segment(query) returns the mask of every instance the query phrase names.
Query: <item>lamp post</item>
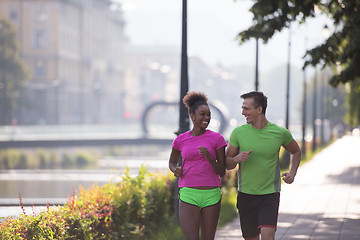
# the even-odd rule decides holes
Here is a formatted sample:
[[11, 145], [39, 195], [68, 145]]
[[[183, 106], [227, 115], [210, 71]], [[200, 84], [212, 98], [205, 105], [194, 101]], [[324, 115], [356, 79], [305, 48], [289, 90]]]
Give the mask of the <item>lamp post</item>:
[[325, 76], [324, 77], [324, 72], [322, 69], [320, 72], [320, 87], [319, 91], [320, 97], [320, 106], [319, 104], [320, 110], [320, 119], [319, 123], [321, 124], [320, 127], [320, 145], [321, 147], [324, 143], [324, 86], [325, 86], [324, 82]]
[[[322, 146], [324, 144], [325, 140], [324, 132], [325, 116], [325, 112], [324, 107], [325, 109], [325, 103], [324, 99], [325, 95], [326, 79], [326, 69], [324, 69], [321, 71], [320, 80], [320, 121], [321, 124], [320, 129], [320, 146]], [[329, 38], [330, 34], [328, 26], [325, 24], [323, 28], [323, 35], [325, 38]]]
[[[303, 158], [305, 158], [306, 152], [306, 118], [307, 120], [306, 108], [307, 100], [306, 102], [307, 96], [307, 86], [306, 79], [307, 81], [306, 72], [306, 68], [304, 68], [303, 71], [303, 96], [302, 115], [302, 148], [301, 150]], [[305, 38], [305, 53], [307, 50], [307, 38]]]
[[255, 90], [258, 91], [258, 87], [259, 83], [258, 78], [258, 68], [259, 70], [258, 63], [258, 54], [259, 56], [258, 49], [259, 51], [258, 46], [258, 38], [256, 38], [256, 62], [255, 77]]
[[[287, 70], [286, 97], [286, 108], [285, 125], [286, 129], [289, 129], [289, 104], [290, 86], [290, 66], [291, 48], [291, 30], [289, 26], [289, 31], [288, 50], [288, 55]], [[283, 166], [288, 168], [290, 160], [290, 155], [288, 151], [285, 151], [284, 153], [283, 162]]]
[[[187, 94], [188, 90], [188, 70], [187, 47], [187, 0], [183, 0], [182, 11], [182, 35], [181, 58], [181, 63], [180, 84], [180, 88], [179, 111], [179, 128], [176, 134], [178, 135], [185, 132], [189, 130], [189, 116], [187, 110], [185, 106], [182, 102], [183, 97]], [[174, 199], [174, 214], [176, 219], [178, 219], [179, 215], [178, 209], [179, 205], [178, 200], [178, 179], [175, 184]], [[178, 163], [178, 165], [182, 165], [182, 157], [180, 156]]]
[[313, 127], [313, 135], [312, 148], [312, 152], [315, 152], [317, 146], [316, 141], [317, 136], [316, 125], [316, 121], [317, 103], [317, 69], [315, 69], [314, 85], [313, 90], [313, 117], [312, 121]]
[[288, 54], [287, 71], [287, 77], [286, 94], [286, 112], [285, 125], [286, 129], [289, 129], [289, 104], [290, 86], [290, 65], [291, 47], [291, 30], [289, 26], [289, 32], [288, 49]]
[[302, 146], [301, 150], [303, 158], [305, 157], [306, 153], [306, 99], [307, 91], [306, 86], [307, 88], [306, 79], [306, 68], [304, 68], [303, 71], [303, 97], [302, 114]]
[[180, 89], [179, 114], [179, 129], [177, 132], [177, 134], [183, 133], [189, 130], [189, 118], [187, 110], [185, 106], [182, 102], [183, 97], [187, 94], [188, 90], [188, 70], [187, 47], [187, 0], [183, 0], [182, 15], [182, 35], [181, 58], [181, 73], [180, 78], [181, 82]]

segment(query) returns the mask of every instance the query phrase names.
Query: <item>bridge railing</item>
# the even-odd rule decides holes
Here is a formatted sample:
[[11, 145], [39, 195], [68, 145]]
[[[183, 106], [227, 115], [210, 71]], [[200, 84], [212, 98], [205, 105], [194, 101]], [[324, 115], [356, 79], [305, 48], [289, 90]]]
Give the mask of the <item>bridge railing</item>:
[[[177, 109], [179, 105], [177, 102], [169, 102], [161, 101], [152, 103], [145, 108], [142, 115], [139, 123], [132, 123], [113, 125], [58, 125], [50, 126], [46, 125], [40, 126], [6, 126], [0, 127], [0, 148], [42, 147], [56, 147], [79, 146], [94, 146], [134, 144], [169, 144], [175, 136], [175, 132], [178, 127], [178, 113]], [[209, 128], [223, 134], [227, 127], [229, 122], [229, 115], [227, 109], [218, 101], [209, 103], [212, 113], [212, 118]], [[154, 117], [157, 108], [160, 108], [160, 112]], [[171, 112], [168, 108], [172, 108]]]
[[[228, 126], [230, 117], [229, 118], [229, 113], [226, 107], [219, 101], [214, 101], [209, 103], [211, 111], [212, 111], [212, 120], [210, 121], [215, 122], [220, 124], [214, 124], [215, 131], [217, 131], [223, 134]], [[155, 109], [156, 108], [161, 107], [165, 109], [169, 107], [178, 108], [180, 103], [176, 102], [158, 101], [159, 102], [154, 102], [148, 105], [143, 112], [142, 116], [141, 117], [141, 121], [142, 131], [144, 135], [144, 137], [149, 137], [149, 135], [152, 135], [149, 129], [150, 116], [151, 114]], [[162, 116], [166, 116], [166, 112], [161, 112]], [[213, 116], [216, 116], [220, 119], [214, 118], [215, 117]], [[172, 111], [177, 113], [179, 112], [177, 111]], [[210, 129], [212, 127], [211, 123], [210, 125]], [[174, 131], [176, 130], [175, 128]]]

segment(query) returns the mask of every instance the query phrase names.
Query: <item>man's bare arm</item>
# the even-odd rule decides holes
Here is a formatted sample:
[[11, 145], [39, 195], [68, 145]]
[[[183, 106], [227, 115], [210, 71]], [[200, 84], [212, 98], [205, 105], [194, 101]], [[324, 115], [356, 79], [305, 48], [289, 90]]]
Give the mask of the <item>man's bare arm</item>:
[[290, 184], [293, 182], [295, 177], [300, 163], [301, 157], [301, 151], [299, 146], [295, 140], [292, 140], [289, 144], [285, 146], [285, 148], [291, 155], [291, 163], [289, 172], [286, 172], [282, 174], [283, 179], [286, 183]]

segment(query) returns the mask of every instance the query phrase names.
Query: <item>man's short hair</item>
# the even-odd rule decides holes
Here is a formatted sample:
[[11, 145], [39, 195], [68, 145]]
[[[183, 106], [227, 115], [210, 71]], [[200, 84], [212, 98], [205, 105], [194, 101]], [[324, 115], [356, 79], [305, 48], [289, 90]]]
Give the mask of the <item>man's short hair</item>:
[[255, 106], [253, 107], [257, 108], [261, 106], [262, 108], [262, 112], [265, 116], [267, 105], [267, 96], [265, 96], [263, 92], [259, 91], [252, 91], [241, 95], [240, 97], [244, 99], [251, 98], [253, 98], [254, 104]]

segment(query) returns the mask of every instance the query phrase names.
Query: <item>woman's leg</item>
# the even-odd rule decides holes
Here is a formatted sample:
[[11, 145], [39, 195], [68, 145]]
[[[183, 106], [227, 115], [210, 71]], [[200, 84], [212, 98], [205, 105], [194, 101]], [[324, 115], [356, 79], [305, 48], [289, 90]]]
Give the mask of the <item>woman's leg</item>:
[[180, 223], [184, 233], [186, 240], [199, 240], [200, 216], [200, 211], [199, 207], [191, 204], [186, 203], [180, 200], [179, 201], [179, 215]]
[[221, 199], [217, 204], [206, 207], [202, 209], [201, 210], [201, 239], [204, 240], [212, 240], [215, 238], [215, 234], [217, 226], [220, 213], [221, 203]]

